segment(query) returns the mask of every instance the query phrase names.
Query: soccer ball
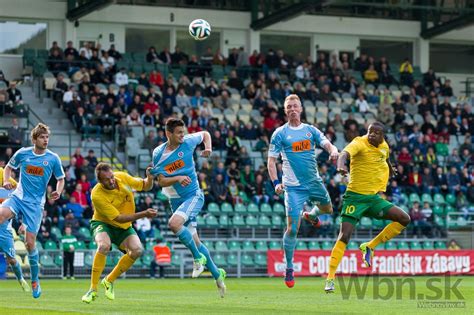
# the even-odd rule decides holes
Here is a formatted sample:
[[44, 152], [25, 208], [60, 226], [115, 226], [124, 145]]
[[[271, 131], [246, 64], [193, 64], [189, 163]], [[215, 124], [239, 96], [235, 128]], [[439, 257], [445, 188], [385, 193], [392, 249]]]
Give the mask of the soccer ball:
[[210, 35], [211, 31], [211, 27], [209, 23], [206, 21], [202, 19], [197, 19], [192, 21], [189, 25], [189, 32], [192, 37], [196, 40], [201, 41], [207, 39]]

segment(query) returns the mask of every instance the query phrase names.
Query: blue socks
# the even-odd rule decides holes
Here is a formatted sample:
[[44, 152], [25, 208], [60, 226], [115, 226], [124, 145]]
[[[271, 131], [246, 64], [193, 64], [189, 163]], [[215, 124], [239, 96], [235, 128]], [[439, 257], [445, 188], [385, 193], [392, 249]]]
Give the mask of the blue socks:
[[197, 248], [191, 233], [190, 232], [187, 227], [183, 226], [182, 226], [180, 230], [176, 233], [176, 235], [183, 244], [191, 251], [194, 258], [195, 259], [199, 259], [201, 256], [201, 254]]
[[36, 282], [39, 281], [39, 276], [38, 278], [39, 272], [39, 256], [37, 248], [35, 248], [32, 252], [28, 253], [29, 263], [30, 264], [31, 280], [32, 282]]
[[208, 248], [202, 243], [201, 243], [199, 248], [199, 252], [203, 254], [207, 259], [206, 267], [211, 273], [214, 279], [218, 279], [220, 275], [220, 273], [217, 266], [216, 266], [211, 257]]
[[22, 270], [19, 262], [17, 260], [15, 265], [10, 265], [17, 279], [17, 280], [21, 280], [23, 277]]
[[286, 233], [288, 232], [285, 232], [283, 239], [283, 244], [287, 266], [287, 268], [289, 268], [293, 269], [293, 262], [294, 250], [296, 246], [297, 239], [296, 236], [291, 236]]

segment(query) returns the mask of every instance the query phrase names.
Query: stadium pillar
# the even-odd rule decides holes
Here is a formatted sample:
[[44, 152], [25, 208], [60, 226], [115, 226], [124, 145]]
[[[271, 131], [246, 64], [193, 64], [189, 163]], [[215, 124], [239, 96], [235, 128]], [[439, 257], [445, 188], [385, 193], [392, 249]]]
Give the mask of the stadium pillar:
[[62, 47], [66, 47], [67, 40], [68, 41], [72, 41], [75, 48], [79, 49], [79, 42], [77, 42], [77, 29], [74, 25], [74, 23], [69, 21], [70, 20], [65, 19], [64, 22], [64, 29], [63, 27], [64, 33], [64, 39], [62, 45]]
[[260, 52], [260, 33], [259, 31], [255, 31], [251, 29], [249, 29], [248, 38], [248, 46], [247, 44], [248, 49], [248, 53], [251, 55], [254, 50], [256, 50]]
[[415, 58], [414, 59], [414, 64], [420, 66], [420, 69], [423, 73], [428, 71], [430, 63], [429, 44], [429, 40], [426, 40], [420, 37], [421, 38], [418, 38], [414, 46], [414, 54]]
[[169, 50], [174, 53], [177, 43], [176, 29], [174, 26], [170, 31], [170, 45]]

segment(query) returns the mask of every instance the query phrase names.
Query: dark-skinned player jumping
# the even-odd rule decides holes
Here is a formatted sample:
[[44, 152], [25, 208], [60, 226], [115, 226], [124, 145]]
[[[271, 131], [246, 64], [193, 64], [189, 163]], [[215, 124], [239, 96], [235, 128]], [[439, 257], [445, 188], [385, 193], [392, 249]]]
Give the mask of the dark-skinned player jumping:
[[[379, 196], [379, 192], [385, 192], [389, 176], [393, 175], [395, 171], [389, 160], [389, 147], [384, 138], [384, 125], [379, 122], [373, 122], [369, 127], [366, 135], [354, 138], [352, 142], [348, 144], [340, 154], [337, 163], [337, 171], [344, 176], [350, 173], [350, 179], [343, 200], [340, 231], [335, 245], [332, 249], [328, 274], [325, 287], [326, 293], [333, 293], [335, 289], [335, 274], [354, 229], [359, 221], [363, 216], [381, 220], [385, 219], [393, 221], [389, 224], [372, 240], [360, 245], [364, 262], [367, 268], [371, 266], [376, 246], [389, 240], [400, 234], [403, 229], [410, 223], [410, 217], [405, 211]], [[350, 167], [349, 173], [346, 165], [347, 159], [350, 159]]]

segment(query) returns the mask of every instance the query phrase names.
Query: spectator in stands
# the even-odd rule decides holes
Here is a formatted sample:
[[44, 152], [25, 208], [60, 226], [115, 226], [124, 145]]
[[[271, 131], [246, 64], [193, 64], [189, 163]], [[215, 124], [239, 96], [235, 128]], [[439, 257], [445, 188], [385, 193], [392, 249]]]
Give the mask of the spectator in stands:
[[162, 237], [156, 240], [159, 243], [153, 247], [153, 251], [154, 257], [150, 264], [150, 278], [155, 279], [156, 272], [156, 268], [159, 267], [159, 275], [160, 279], [165, 278], [165, 267], [170, 266], [171, 264], [171, 252], [170, 248], [166, 244], [166, 243]]
[[52, 221], [50, 217], [48, 217], [47, 212], [46, 210], [43, 210], [43, 215], [40, 226], [39, 231], [38, 235], [37, 233], [37, 238], [39, 242], [43, 243], [49, 240], [53, 240], [51, 241], [56, 242], [58, 241], [55, 235], [51, 233], [52, 223]]
[[267, 193], [266, 192], [264, 180], [263, 175], [259, 173], [259, 174], [256, 175], [255, 179], [254, 190], [255, 188], [254, 193], [252, 197], [253, 202], [258, 205], [262, 203], [268, 203], [269, 201], [269, 197]]
[[159, 63], [165, 64], [167, 65], [171, 65], [172, 61], [171, 53], [169, 52], [169, 48], [167, 47], [165, 47], [163, 51], [158, 55]]
[[444, 173], [442, 168], [441, 167], [437, 167], [436, 169], [436, 173], [434, 177], [434, 186], [435, 192], [441, 192], [445, 194], [448, 190], [448, 184], [446, 175]]
[[85, 158], [89, 163], [91, 167], [95, 168], [95, 167], [98, 163], [97, 156], [96, 158], [94, 150], [90, 149], [88, 152], [88, 154]]
[[79, 55], [81, 55], [81, 54], [88, 60], [90, 60], [92, 57], [92, 51], [90, 42], [85, 41], [83, 47], [81, 47], [79, 51]]
[[154, 231], [152, 227], [151, 220], [152, 219], [146, 217], [137, 220], [134, 225], [141, 242], [145, 244], [148, 238], [149, 239], [154, 238]]
[[68, 226], [72, 228], [71, 229], [72, 235], [81, 240], [85, 238], [79, 234], [80, 223], [78, 219], [74, 217], [74, 213], [70, 210], [66, 210], [64, 214], [64, 226]]
[[461, 191], [461, 179], [459, 175], [458, 171], [456, 167], [451, 167], [450, 171], [447, 175], [446, 178], [447, 184], [449, 188], [449, 192], [452, 194], [456, 194], [457, 192]]
[[410, 212], [411, 221], [413, 225], [413, 235], [416, 237], [421, 237], [422, 235], [431, 236], [431, 225], [427, 220], [427, 219], [420, 208], [419, 202], [418, 201], [414, 201], [411, 209]]
[[378, 82], [379, 78], [377, 71], [375, 69], [374, 65], [369, 65], [368, 69], [364, 71], [364, 78], [367, 83], [371, 83], [373, 84]]
[[122, 57], [121, 55], [116, 49], [114, 44], [111, 44], [111, 45], [108, 51], [108, 55], [113, 58], [114, 58], [115, 61], [118, 61], [123, 58]]
[[49, 56], [53, 55], [55, 51], [57, 54], [61, 56], [62, 59], [63, 55], [63, 52], [61, 48], [59, 46], [57, 42], [58, 41], [53, 41], [52, 46], [49, 50]]
[[18, 120], [17, 118], [13, 118], [12, 121], [12, 125], [8, 130], [8, 143], [16, 147], [21, 147], [22, 142], [24, 137], [23, 130], [19, 127]]
[[443, 85], [441, 89], [441, 95], [443, 96], [452, 97], [453, 95], [453, 90], [451, 86], [451, 80], [447, 79], [446, 79], [444, 84]]
[[55, 83], [53, 87], [53, 91], [54, 91], [53, 97], [56, 101], [58, 103], [58, 107], [62, 108], [63, 106], [63, 95], [68, 89], [68, 85], [64, 82], [64, 78], [63, 74], [59, 74], [57, 77], [57, 81]]
[[211, 193], [216, 203], [221, 204], [225, 202], [230, 202], [231, 200], [229, 193], [225, 184], [224, 183], [223, 179], [224, 179], [222, 174], [217, 174], [215, 177], [215, 181], [212, 183], [211, 188]]
[[22, 94], [21, 91], [16, 88], [16, 82], [12, 81], [12, 83], [11, 81], [9, 87], [7, 90], [8, 96], [8, 100], [12, 102], [14, 104], [22, 104], [23, 102]]
[[437, 78], [435, 73], [433, 69], [431, 68], [429, 68], [428, 72], [424, 73], [423, 76], [423, 83], [425, 87], [430, 89], [432, 88], [435, 81], [437, 81]]
[[400, 80], [402, 85], [411, 86], [413, 82], [413, 67], [410, 62], [409, 58], [405, 58], [404, 62], [401, 64], [399, 69], [400, 75]]
[[461, 248], [459, 244], [453, 239], [449, 242], [448, 249], [449, 250], [460, 250]]
[[181, 51], [180, 47], [176, 46], [175, 48], [175, 52], [171, 55], [172, 63], [173, 65], [177, 65], [186, 64], [188, 57], [185, 53]]
[[361, 113], [365, 113], [369, 111], [370, 109], [370, 107], [363, 94], [361, 93], [360, 93], [357, 100], [356, 99], [355, 106], [356, 110]]
[[128, 86], [129, 80], [129, 78], [125, 68], [123, 66], [115, 76], [115, 83], [119, 86]]
[[[68, 279], [74, 280], [74, 258], [78, 240], [72, 233], [72, 229], [70, 226], [66, 226], [64, 230], [64, 234], [61, 240], [61, 242], [63, 253], [63, 279], [70, 278]], [[69, 278], [67, 276], [69, 270]]]

